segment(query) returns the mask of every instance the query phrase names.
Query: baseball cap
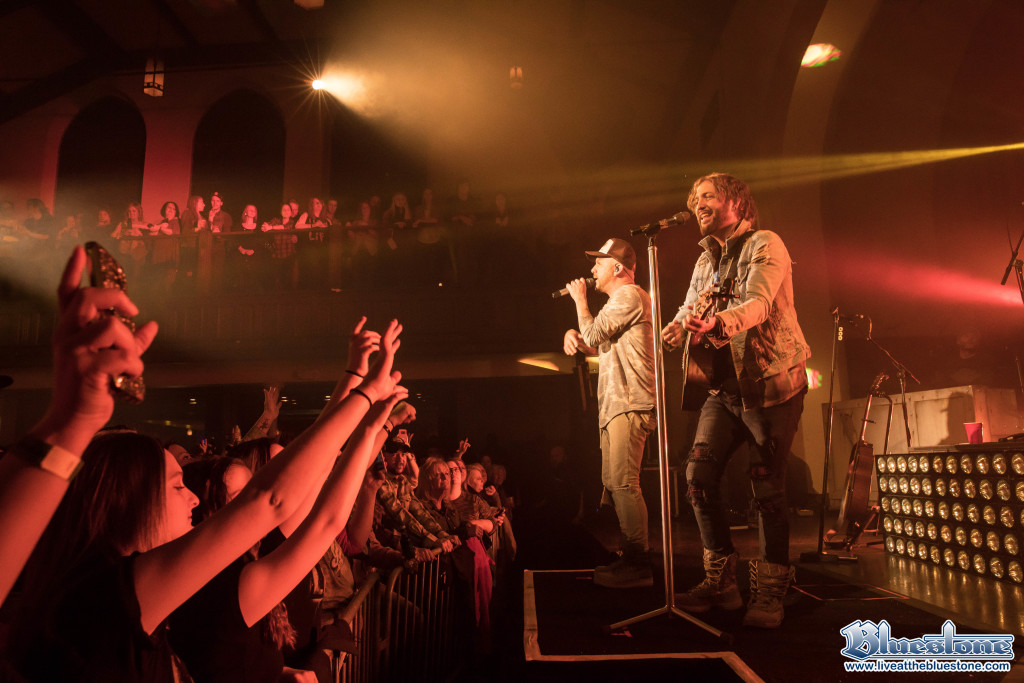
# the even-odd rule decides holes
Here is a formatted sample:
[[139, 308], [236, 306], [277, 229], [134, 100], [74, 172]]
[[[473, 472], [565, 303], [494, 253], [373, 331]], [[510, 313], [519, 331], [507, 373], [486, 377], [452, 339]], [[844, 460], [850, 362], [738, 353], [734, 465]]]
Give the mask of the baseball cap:
[[609, 238], [598, 251], [585, 251], [586, 255], [592, 259], [608, 257], [616, 260], [629, 270], [634, 270], [636, 263], [636, 255], [632, 246], [625, 240], [618, 238]]

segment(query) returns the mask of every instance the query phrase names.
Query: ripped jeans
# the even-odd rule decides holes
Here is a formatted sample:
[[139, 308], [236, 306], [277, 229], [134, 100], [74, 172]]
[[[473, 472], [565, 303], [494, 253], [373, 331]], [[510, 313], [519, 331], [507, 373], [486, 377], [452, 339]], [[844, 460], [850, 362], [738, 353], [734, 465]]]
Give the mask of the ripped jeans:
[[753, 496], [759, 511], [759, 537], [762, 560], [789, 566], [789, 514], [785, 491], [787, 460], [803, 408], [805, 389], [782, 404], [744, 411], [740, 397], [723, 392], [709, 396], [701, 410], [694, 443], [686, 467], [688, 496], [695, 513], [705, 548], [721, 554], [731, 554], [733, 550], [729, 525], [722, 502], [721, 481], [727, 462], [740, 445], [746, 442], [750, 446], [749, 471]]

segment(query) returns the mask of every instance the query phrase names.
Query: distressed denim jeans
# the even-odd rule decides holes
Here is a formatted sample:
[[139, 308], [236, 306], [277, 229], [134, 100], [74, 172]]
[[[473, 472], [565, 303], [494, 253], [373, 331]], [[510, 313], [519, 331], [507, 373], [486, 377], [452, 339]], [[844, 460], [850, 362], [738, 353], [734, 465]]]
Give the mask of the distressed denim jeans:
[[698, 523], [704, 547], [722, 555], [734, 552], [728, 522], [722, 502], [721, 481], [728, 460], [743, 443], [750, 446], [749, 471], [753, 496], [758, 508], [761, 560], [789, 566], [789, 514], [785, 491], [787, 460], [803, 408], [805, 389], [780, 405], [744, 411], [740, 396], [723, 393], [709, 396], [701, 411], [694, 441], [686, 467], [688, 495]]

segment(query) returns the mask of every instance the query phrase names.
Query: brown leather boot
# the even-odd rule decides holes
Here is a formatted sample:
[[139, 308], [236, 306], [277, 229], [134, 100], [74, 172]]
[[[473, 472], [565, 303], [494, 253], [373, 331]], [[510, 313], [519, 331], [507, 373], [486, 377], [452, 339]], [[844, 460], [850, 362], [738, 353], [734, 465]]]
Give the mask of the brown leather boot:
[[703, 561], [706, 576], [703, 581], [686, 592], [675, 595], [675, 605], [681, 609], [691, 612], [705, 612], [715, 605], [728, 609], [737, 609], [743, 605], [736, 582], [736, 567], [738, 560], [738, 553], [734, 552], [728, 555], [723, 555], [704, 548]]
[[761, 628], [777, 628], [784, 618], [783, 600], [795, 573], [795, 567], [771, 563], [764, 561], [750, 561], [750, 580], [751, 592], [746, 613], [743, 620], [743, 625]]

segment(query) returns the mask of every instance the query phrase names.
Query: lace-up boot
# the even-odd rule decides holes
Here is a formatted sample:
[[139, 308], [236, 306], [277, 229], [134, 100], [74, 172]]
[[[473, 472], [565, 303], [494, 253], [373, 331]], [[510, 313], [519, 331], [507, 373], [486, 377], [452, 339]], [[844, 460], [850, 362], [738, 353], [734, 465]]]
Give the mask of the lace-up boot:
[[777, 628], [784, 618], [783, 600], [795, 573], [795, 568], [791, 566], [771, 563], [764, 561], [750, 561], [750, 578], [751, 594], [743, 621], [743, 625], [761, 628]]
[[706, 549], [703, 555], [705, 575], [704, 580], [686, 592], [675, 595], [675, 605], [681, 609], [691, 612], [704, 612], [715, 606], [720, 606], [726, 609], [738, 609], [742, 604], [736, 582], [736, 567], [739, 555], [735, 552], [725, 555]]

